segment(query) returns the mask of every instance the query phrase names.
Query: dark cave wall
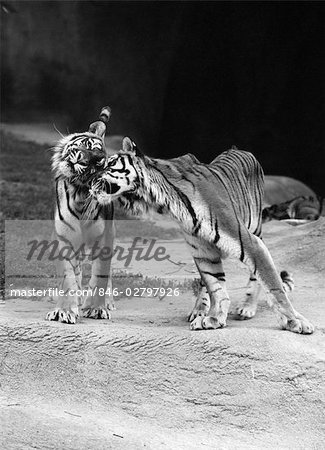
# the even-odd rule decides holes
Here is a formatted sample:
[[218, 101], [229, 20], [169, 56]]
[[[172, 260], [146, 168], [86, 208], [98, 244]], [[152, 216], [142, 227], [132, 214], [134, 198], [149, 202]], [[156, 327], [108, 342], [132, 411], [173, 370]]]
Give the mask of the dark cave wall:
[[5, 101], [3, 107], [3, 117], [18, 120], [28, 120], [29, 112], [38, 119], [56, 113], [63, 116], [70, 129], [84, 129], [104, 104], [109, 104], [113, 111], [111, 133], [128, 134], [137, 137], [142, 145], [157, 147], [164, 102], [164, 96], [169, 71], [177, 49], [178, 33], [180, 16], [177, 12], [180, 5], [170, 3], [165, 5], [107, 2], [82, 2], [72, 1], [48, 2], [13, 2], [17, 12], [7, 15], [2, 13], [3, 33], [3, 69], [4, 83], [2, 97]]
[[2, 120], [28, 121], [32, 118], [49, 120], [54, 115], [71, 130], [84, 129], [103, 105], [108, 103], [113, 109], [110, 133], [131, 135], [147, 153], [157, 156], [170, 157], [190, 151], [206, 162], [233, 144], [256, 153], [267, 173], [294, 176], [309, 184], [321, 194], [325, 194], [324, 174], [325, 162], [324, 117], [324, 40], [325, 5], [320, 2], [112, 2], [87, 1], [31, 2], [11, 2], [17, 11], [10, 14], [1, 13], [2, 31]]
[[253, 4], [230, 2], [222, 7], [223, 14], [216, 14], [217, 5], [212, 3], [199, 7], [192, 5], [197, 14], [190, 14], [182, 33], [182, 40], [177, 59], [172, 68], [167, 91], [161, 137], [168, 156], [176, 153], [177, 148], [188, 149], [196, 154], [201, 153], [206, 163], [218, 153], [234, 144], [241, 148], [253, 151], [261, 161], [267, 173], [290, 175], [304, 180], [324, 192], [325, 147], [324, 134], [324, 6], [319, 4], [269, 2], [261, 4]]

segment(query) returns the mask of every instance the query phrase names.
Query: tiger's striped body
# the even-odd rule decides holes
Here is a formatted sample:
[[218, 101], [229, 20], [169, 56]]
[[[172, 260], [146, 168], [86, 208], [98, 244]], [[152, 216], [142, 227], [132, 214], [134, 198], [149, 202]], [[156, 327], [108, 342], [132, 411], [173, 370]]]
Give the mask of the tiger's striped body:
[[228, 256], [234, 256], [248, 265], [251, 271], [251, 283], [257, 286], [256, 278], [262, 282], [270, 296], [274, 297], [274, 305], [283, 328], [300, 333], [313, 333], [313, 327], [306, 319], [294, 310], [284, 290], [281, 278], [275, 269], [271, 256], [260, 237], [263, 188], [263, 172], [255, 158], [249, 153], [233, 150], [224, 153], [218, 157], [209, 165], [203, 164], [190, 154], [170, 160], [152, 159], [140, 154], [134, 144], [126, 137], [123, 143], [123, 151], [107, 160], [107, 167], [93, 179], [90, 191], [94, 199], [101, 204], [107, 204], [116, 199], [125, 207], [135, 211], [144, 211], [151, 207], [162, 213], [167, 213], [179, 223], [210, 298], [210, 304], [201, 315], [194, 313], [191, 319], [191, 329], [213, 329], [225, 326], [230, 302], [225, 283], [225, 275], [221, 261]]
[[89, 177], [99, 168], [103, 169], [105, 165], [106, 155], [103, 137], [106, 127], [103, 125], [91, 132], [73, 134], [63, 138], [54, 149], [52, 160], [52, 166], [55, 176], [56, 202], [54, 239], [58, 241], [59, 249], [68, 248], [72, 250], [68, 257], [59, 258], [57, 264], [57, 271], [61, 280], [59, 288], [65, 294], [54, 299], [57, 303], [55, 309], [47, 314], [47, 319], [70, 323], [75, 323], [79, 315], [79, 307], [83, 301], [84, 316], [94, 318], [110, 318], [109, 309], [113, 309], [113, 303], [107, 304], [105, 296], [101, 293], [106, 291], [111, 282], [111, 261], [98, 258], [92, 260], [92, 271], [89, 283], [89, 294], [85, 298], [80, 295], [82, 288], [82, 273], [81, 260], [83, 255], [78, 255], [78, 248], [92, 248], [95, 244], [99, 248], [107, 247], [112, 248], [114, 235], [113, 222], [113, 206], [94, 205], [92, 213], [85, 221], [83, 216], [87, 207], [87, 199], [89, 195]]

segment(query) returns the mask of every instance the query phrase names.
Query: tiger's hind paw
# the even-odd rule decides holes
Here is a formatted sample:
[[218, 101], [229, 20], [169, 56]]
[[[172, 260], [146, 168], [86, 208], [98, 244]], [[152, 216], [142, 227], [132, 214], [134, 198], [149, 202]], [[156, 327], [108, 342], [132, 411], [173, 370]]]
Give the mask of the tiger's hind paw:
[[56, 308], [55, 310], [48, 312], [46, 316], [46, 320], [52, 321], [56, 321], [69, 324], [74, 324], [76, 323], [79, 316], [79, 313], [76, 311], [60, 309], [61, 308]]
[[246, 304], [248, 303], [240, 305], [235, 309], [235, 318], [238, 320], [244, 320], [253, 318], [255, 316], [257, 308], [257, 305], [255, 304]]
[[314, 327], [309, 321], [299, 314], [299, 318], [297, 318], [289, 320], [285, 317], [281, 315], [280, 321], [282, 329], [284, 329], [295, 333], [302, 334], [311, 334], [313, 333], [315, 328]]
[[87, 318], [98, 319], [105, 319], [109, 320], [111, 318], [111, 314], [108, 307], [101, 306], [97, 307], [92, 307], [90, 306], [83, 309], [83, 316]]

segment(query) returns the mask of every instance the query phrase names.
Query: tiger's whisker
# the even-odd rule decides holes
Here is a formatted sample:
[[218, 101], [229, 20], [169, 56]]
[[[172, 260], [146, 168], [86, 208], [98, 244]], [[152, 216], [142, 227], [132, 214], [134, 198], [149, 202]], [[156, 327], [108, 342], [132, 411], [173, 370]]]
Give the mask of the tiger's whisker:
[[54, 122], [53, 124], [52, 124], [54, 129], [56, 130], [54, 131], [58, 131], [57, 132], [63, 139], [65, 137], [58, 129], [55, 124]]

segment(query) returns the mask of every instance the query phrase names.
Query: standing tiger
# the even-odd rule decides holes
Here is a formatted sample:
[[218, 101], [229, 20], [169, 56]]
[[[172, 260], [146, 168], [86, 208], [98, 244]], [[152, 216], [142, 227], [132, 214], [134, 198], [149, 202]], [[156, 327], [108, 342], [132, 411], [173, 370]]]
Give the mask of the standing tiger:
[[255, 313], [258, 285], [257, 279], [264, 285], [283, 329], [298, 333], [309, 334], [314, 331], [313, 325], [293, 308], [283, 286], [282, 280], [276, 270], [272, 259], [261, 237], [263, 182], [263, 172], [260, 165], [251, 153], [234, 149], [224, 152], [209, 164], [200, 163], [193, 155], [189, 154], [170, 160], [153, 159], [143, 155], [129, 138], [124, 138], [122, 151], [107, 160], [106, 167], [95, 175], [91, 183], [90, 193], [96, 204], [109, 205], [116, 199], [126, 208], [135, 212], [142, 212], [152, 207], [159, 213], [167, 213], [180, 224], [209, 298], [208, 302], [203, 288], [190, 318], [192, 330], [213, 329], [225, 327], [230, 302], [225, 283], [225, 275], [222, 265], [222, 260], [231, 254], [247, 264], [251, 271], [249, 291], [239, 313], [246, 318], [252, 317]]
[[82, 275], [81, 260], [83, 255], [78, 254], [78, 249], [85, 247], [112, 248], [114, 235], [113, 222], [113, 205], [96, 205], [87, 220], [83, 220], [89, 189], [88, 182], [90, 175], [99, 169], [104, 169], [107, 156], [105, 149], [104, 138], [107, 123], [110, 117], [110, 107], [104, 107], [101, 112], [99, 120], [91, 124], [88, 132], [69, 135], [60, 140], [54, 149], [52, 160], [52, 169], [55, 175], [56, 202], [54, 239], [58, 242], [58, 249], [71, 249], [67, 257], [59, 258], [57, 270], [58, 275], [61, 279], [60, 290], [64, 291], [64, 295], [54, 298], [57, 302], [55, 309], [47, 314], [46, 319], [69, 323], [75, 323], [79, 315], [79, 306], [84, 299], [83, 312], [84, 316], [96, 319], [105, 318], [110, 319], [110, 309], [114, 309], [114, 302], [107, 302], [104, 294], [111, 285], [111, 259], [93, 258], [91, 277], [89, 283], [88, 295], [83, 299], [78, 295], [82, 289]]

